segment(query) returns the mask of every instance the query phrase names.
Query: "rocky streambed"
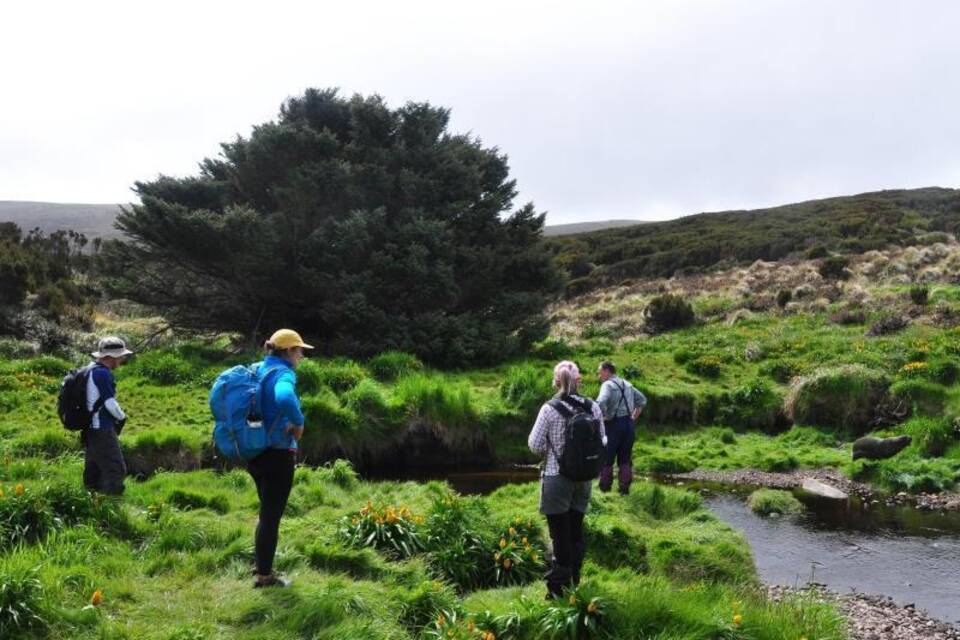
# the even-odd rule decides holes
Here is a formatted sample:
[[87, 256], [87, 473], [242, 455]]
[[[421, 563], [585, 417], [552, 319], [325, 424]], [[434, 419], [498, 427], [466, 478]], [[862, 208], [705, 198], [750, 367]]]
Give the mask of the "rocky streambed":
[[775, 601], [798, 595], [836, 604], [845, 617], [850, 640], [960, 640], [960, 627], [937, 620], [911, 604], [900, 606], [889, 597], [854, 592], [846, 594], [841, 594], [818, 585], [803, 589], [775, 586], [768, 586], [768, 597]]

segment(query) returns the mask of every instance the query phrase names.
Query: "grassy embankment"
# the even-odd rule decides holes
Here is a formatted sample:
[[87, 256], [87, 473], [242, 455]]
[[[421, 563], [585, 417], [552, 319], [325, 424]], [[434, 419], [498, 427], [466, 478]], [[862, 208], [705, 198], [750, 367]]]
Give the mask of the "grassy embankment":
[[[79, 489], [81, 464], [76, 454], [66, 454], [54, 460], [35, 457], [6, 458], [0, 470], [0, 636], [5, 638], [194, 640], [220, 638], [474, 638], [535, 638], [586, 637], [684, 639], [842, 639], [837, 613], [827, 606], [803, 600], [774, 604], [760, 596], [748, 547], [739, 535], [703, 509], [696, 494], [642, 483], [629, 498], [596, 495], [586, 524], [591, 543], [583, 586], [560, 602], [546, 603], [537, 577], [542, 568], [545, 527], [536, 512], [537, 490], [535, 484], [508, 486], [485, 498], [459, 498], [442, 483], [362, 483], [344, 462], [314, 470], [300, 467], [282, 531], [277, 565], [295, 580], [290, 590], [259, 591], [251, 589], [252, 531], [256, 518], [256, 496], [250, 480], [243, 471], [160, 472], [144, 482], [130, 482], [122, 502], [93, 498]], [[392, 533], [370, 547], [357, 543], [376, 528]], [[582, 628], [574, 637], [567, 634], [571, 623]]]

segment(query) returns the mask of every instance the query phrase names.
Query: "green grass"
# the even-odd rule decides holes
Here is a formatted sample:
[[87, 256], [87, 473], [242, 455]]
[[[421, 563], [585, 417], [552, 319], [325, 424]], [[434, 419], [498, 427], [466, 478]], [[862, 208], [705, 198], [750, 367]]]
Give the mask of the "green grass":
[[[461, 503], [477, 536], [491, 545], [511, 527], [521, 527], [536, 548], [542, 548], [546, 525], [536, 511], [538, 492], [535, 484], [507, 486], [485, 498], [452, 498], [444, 483], [363, 483], [342, 463], [319, 469], [298, 468], [289, 510], [282, 527], [277, 565], [296, 581], [289, 591], [255, 591], [249, 584], [257, 500], [253, 486], [239, 470], [220, 475], [211, 471], [159, 473], [144, 482], [128, 482], [128, 493], [119, 501], [99, 502], [78, 489], [81, 461], [67, 456], [56, 466], [23, 464], [22, 497], [9, 481], [0, 481], [7, 510], [40, 509], [70, 520], [0, 550], [0, 596], [15, 601], [24, 613], [14, 627], [4, 618], [13, 637], [58, 639], [129, 638], [426, 638], [435, 632], [436, 618], [442, 611], [460, 621], [506, 625], [503, 637], [532, 638], [535, 630], [563, 621], [570, 605], [543, 603], [544, 586], [537, 580], [513, 587], [481, 586], [459, 590], [434, 571], [433, 554], [447, 550], [455, 537], [442, 535], [455, 519], [417, 520], [424, 539], [439, 540], [408, 558], [345, 545], [337, 525], [369, 502], [408, 508], [413, 517], [435, 513], [438, 504]], [[752, 561], [742, 537], [704, 510], [696, 494], [640, 482], [630, 499], [597, 494], [586, 522], [590, 541], [584, 583], [576, 597], [603, 604], [602, 637], [712, 638], [725, 631], [753, 638], [773, 638], [788, 630], [819, 638], [843, 639], [835, 610], [811, 603], [771, 604], [758, 595]], [[88, 607], [95, 590], [103, 594], [100, 606]], [[743, 617], [739, 626], [733, 623], [734, 608]]]

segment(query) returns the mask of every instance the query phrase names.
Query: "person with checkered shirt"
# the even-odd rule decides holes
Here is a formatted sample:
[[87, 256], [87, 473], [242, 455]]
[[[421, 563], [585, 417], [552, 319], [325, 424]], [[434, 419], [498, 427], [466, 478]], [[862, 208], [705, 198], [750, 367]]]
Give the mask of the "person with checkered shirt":
[[[549, 403], [545, 403], [541, 408], [528, 438], [528, 445], [532, 452], [544, 459], [541, 480], [540, 512], [546, 516], [553, 548], [553, 562], [546, 576], [548, 598], [562, 595], [563, 589], [579, 584], [581, 569], [586, 549], [583, 521], [590, 500], [592, 481], [573, 481], [560, 474], [559, 459], [565, 446], [566, 418]], [[603, 427], [603, 416], [599, 405], [578, 393], [582, 378], [576, 364], [570, 361], [562, 361], [554, 367], [553, 386], [558, 392], [555, 397], [572, 411], [576, 408], [591, 414], [600, 425], [601, 437], [606, 445], [606, 437]]]

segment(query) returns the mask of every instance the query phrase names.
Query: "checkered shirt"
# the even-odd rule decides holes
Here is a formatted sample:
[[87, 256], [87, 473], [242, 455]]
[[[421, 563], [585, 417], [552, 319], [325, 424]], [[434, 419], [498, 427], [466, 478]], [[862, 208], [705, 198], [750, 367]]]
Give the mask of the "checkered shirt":
[[[528, 438], [528, 445], [531, 451], [545, 459], [545, 464], [543, 470], [543, 476], [559, 475], [559, 469], [558, 454], [562, 453], [565, 442], [565, 433], [566, 421], [562, 415], [548, 404], [544, 404], [541, 408]], [[591, 400], [593, 417], [600, 423], [601, 436], [605, 441], [606, 436], [603, 424], [603, 416], [599, 405]], [[587, 400], [581, 396], [572, 396], [580, 401]], [[568, 403], [563, 403], [573, 411], [575, 408]]]

